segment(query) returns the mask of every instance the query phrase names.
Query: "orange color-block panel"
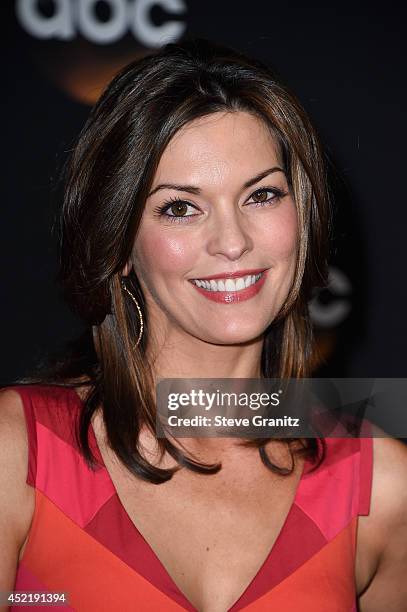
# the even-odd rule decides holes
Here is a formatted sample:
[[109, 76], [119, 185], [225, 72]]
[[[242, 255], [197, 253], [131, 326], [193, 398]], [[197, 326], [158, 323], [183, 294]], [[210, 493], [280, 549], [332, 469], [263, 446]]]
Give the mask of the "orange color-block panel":
[[67, 593], [70, 606], [80, 612], [111, 612], [115, 610], [122, 612], [156, 612], [160, 611], [177, 612], [184, 609], [169, 597], [156, 588], [73, 522], [45, 496], [37, 489], [36, 494], [36, 511], [29, 541], [24, 556], [23, 561], [27, 568], [33, 570], [38, 579], [51, 591]]
[[268, 612], [272, 610], [288, 612], [347, 612], [354, 609], [355, 595], [353, 544], [356, 534], [356, 518], [330, 542], [294, 573], [269, 592], [245, 608], [249, 612]]

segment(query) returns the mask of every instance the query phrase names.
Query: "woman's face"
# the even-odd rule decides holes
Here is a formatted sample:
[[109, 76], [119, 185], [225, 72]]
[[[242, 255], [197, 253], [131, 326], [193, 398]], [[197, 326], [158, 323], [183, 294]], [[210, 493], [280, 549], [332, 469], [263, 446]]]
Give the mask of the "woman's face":
[[247, 112], [228, 112], [214, 114], [195, 120], [181, 129], [172, 139], [162, 155], [145, 208], [133, 252], [133, 264], [146, 298], [148, 311], [153, 325], [172, 340], [187, 335], [215, 344], [233, 344], [246, 342], [259, 337], [273, 320], [287, 297], [294, 275], [298, 243], [296, 207], [288, 187], [276, 144], [265, 124]]

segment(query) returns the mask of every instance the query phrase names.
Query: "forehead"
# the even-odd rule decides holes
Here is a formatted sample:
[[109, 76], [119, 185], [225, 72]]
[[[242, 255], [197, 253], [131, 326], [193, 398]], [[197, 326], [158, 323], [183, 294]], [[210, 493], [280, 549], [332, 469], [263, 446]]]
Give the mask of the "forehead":
[[275, 138], [266, 123], [259, 118], [247, 112], [238, 111], [234, 112], [218, 112], [192, 121], [179, 130], [173, 137], [164, 151], [157, 169], [154, 184], [175, 175], [179, 181], [184, 176], [190, 179], [229, 177], [235, 177], [241, 180], [242, 176], [251, 176], [266, 168], [280, 163], [280, 154]]

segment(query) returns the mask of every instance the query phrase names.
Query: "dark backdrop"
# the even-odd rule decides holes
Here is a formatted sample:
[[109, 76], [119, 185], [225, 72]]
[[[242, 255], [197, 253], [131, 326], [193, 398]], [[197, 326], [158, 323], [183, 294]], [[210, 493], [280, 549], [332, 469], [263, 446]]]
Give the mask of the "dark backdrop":
[[318, 372], [323, 376], [400, 377], [406, 376], [405, 347], [406, 338], [405, 233], [407, 218], [405, 198], [406, 155], [405, 16], [398, 3], [303, 2], [182, 0], [117, 0], [93, 2], [89, 0], [9, 0], [2, 5], [2, 143], [1, 257], [2, 275], [1, 378], [4, 383], [27, 372], [41, 355], [57, 349], [81, 330], [81, 326], [62, 303], [54, 280], [57, 267], [56, 240], [52, 232], [62, 193], [57, 176], [101, 86], [123, 64], [172, 36], [176, 41], [182, 34], [203, 36], [230, 45], [266, 61], [297, 94], [317, 126], [329, 156], [337, 169], [331, 172], [331, 182], [336, 195], [335, 237], [331, 259], [331, 287], [313, 300], [312, 311], [322, 357]]

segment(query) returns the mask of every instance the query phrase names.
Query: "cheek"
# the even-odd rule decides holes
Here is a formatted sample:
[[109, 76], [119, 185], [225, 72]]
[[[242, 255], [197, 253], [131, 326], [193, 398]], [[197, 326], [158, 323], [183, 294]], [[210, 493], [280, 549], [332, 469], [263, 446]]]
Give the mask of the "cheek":
[[277, 262], [282, 262], [286, 261], [289, 263], [296, 258], [299, 243], [297, 214], [293, 202], [292, 205], [278, 211], [279, 214], [271, 218], [270, 223], [263, 224], [261, 231], [262, 232], [264, 249], [268, 251], [272, 257]]
[[144, 278], [163, 274], [167, 277], [173, 274], [178, 274], [183, 271], [187, 271], [192, 266], [195, 259], [195, 250], [192, 241], [186, 236], [171, 236], [164, 231], [156, 233], [151, 229], [140, 234], [136, 242], [134, 251], [136, 267], [136, 271], [140, 272]]

